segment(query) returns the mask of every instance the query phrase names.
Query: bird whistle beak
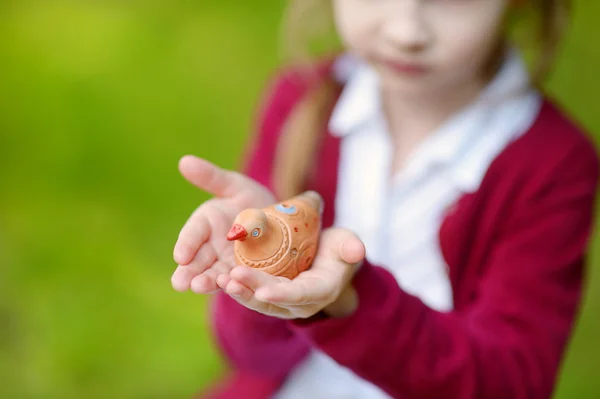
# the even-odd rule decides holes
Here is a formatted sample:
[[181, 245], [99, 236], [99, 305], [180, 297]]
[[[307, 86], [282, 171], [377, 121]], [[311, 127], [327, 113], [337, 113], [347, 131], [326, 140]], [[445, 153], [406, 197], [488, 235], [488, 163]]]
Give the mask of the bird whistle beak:
[[248, 233], [244, 228], [244, 227], [238, 224], [234, 224], [231, 228], [227, 235], [227, 240], [232, 241], [245, 239], [247, 237]]

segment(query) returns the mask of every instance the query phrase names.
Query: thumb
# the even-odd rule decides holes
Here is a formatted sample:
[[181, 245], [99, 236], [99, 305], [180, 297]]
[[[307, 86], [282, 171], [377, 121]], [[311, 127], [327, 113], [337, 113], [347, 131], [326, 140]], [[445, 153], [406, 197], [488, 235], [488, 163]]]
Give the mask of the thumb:
[[323, 232], [323, 242], [327, 242], [326, 246], [336, 252], [332, 254], [348, 264], [355, 264], [360, 262], [364, 259], [366, 251], [363, 243], [354, 233], [349, 230], [341, 228], [331, 228]]
[[223, 169], [208, 161], [192, 155], [186, 155], [180, 159], [178, 167], [180, 172], [186, 180], [199, 188], [219, 197], [230, 197], [244, 189], [247, 184], [243, 176], [235, 172]]
[[342, 244], [340, 248], [340, 255], [341, 259], [350, 264], [355, 264], [361, 262], [365, 257], [366, 252], [365, 247], [362, 241], [353, 233], [349, 233], [348, 237]]

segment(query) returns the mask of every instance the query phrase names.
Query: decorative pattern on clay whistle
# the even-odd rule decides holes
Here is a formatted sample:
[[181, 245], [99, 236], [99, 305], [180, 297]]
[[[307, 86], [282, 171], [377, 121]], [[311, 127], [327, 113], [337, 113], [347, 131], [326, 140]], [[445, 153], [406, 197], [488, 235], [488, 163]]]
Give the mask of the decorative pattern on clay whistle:
[[292, 279], [310, 267], [316, 253], [321, 230], [323, 203], [322, 197], [316, 191], [307, 191], [286, 201], [280, 202], [262, 209], [246, 209], [238, 214], [227, 236], [228, 241], [234, 241], [234, 251], [237, 263], [261, 270], [276, 276], [281, 276]]

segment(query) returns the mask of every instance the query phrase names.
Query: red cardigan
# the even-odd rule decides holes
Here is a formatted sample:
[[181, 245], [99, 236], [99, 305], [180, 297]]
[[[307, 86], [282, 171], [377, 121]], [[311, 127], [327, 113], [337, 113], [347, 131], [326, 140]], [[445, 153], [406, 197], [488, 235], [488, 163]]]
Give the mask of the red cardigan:
[[[212, 324], [217, 341], [235, 370], [230, 378], [201, 397], [236, 398], [267, 398], [280, 387], [288, 374], [304, 357], [312, 347], [322, 350], [338, 362], [397, 398], [512, 398], [543, 399], [551, 396], [564, 352], [579, 310], [586, 251], [592, 226], [599, 173], [598, 159], [592, 142], [546, 98], [538, 118], [530, 130], [504, 150], [492, 163], [477, 192], [463, 196], [444, 220], [438, 235], [453, 289], [454, 310], [448, 314], [435, 311], [401, 289], [392, 275], [382, 267], [365, 263], [353, 281], [359, 296], [360, 306], [352, 316], [340, 319], [286, 321], [261, 315], [243, 307], [223, 293], [216, 294], [212, 303]], [[283, 121], [307, 88], [293, 71], [278, 76], [271, 88], [261, 113], [258, 135], [249, 154], [246, 173], [268, 187], [272, 187], [272, 160]], [[333, 223], [339, 149], [339, 139], [325, 132], [324, 141], [318, 157], [319, 172], [306, 187], [320, 192], [325, 198], [324, 226]]]

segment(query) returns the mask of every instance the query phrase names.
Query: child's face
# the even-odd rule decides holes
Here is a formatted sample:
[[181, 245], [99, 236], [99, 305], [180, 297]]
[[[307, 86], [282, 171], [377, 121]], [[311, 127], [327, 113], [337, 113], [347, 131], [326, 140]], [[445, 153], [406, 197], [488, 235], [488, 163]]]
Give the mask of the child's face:
[[367, 59], [379, 72], [384, 86], [408, 91], [414, 94], [426, 92], [430, 93], [454, 89], [474, 82], [480, 77], [492, 55], [497, 49], [502, 33], [504, 19], [510, 0], [333, 0], [337, 29], [347, 49]]

